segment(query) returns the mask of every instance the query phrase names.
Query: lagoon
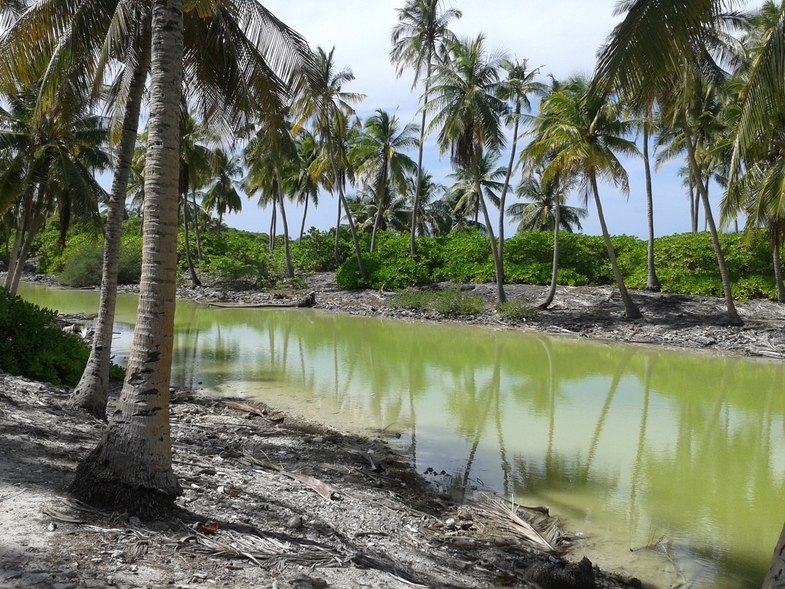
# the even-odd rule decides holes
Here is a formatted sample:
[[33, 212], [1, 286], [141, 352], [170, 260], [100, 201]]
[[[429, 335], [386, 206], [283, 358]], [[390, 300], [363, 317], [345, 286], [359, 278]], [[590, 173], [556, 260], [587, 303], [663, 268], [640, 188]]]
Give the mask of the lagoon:
[[[342, 429], [385, 437], [423, 473], [429, 469], [447, 474], [435, 478], [454, 494], [484, 486], [526, 505], [548, 505], [569, 532], [580, 535], [573, 552], [579, 558], [584, 554], [603, 568], [631, 574], [662, 588], [681, 584], [696, 588], [760, 587], [785, 516], [785, 368], [782, 363], [605, 343], [484, 328], [351, 317], [304, 309], [219, 309], [178, 301], [172, 386], [203, 390], [209, 394], [257, 399], [284, 411], [296, 413]], [[22, 297], [65, 313], [95, 313], [99, 293], [22, 284]], [[121, 294], [118, 306], [115, 347], [119, 363], [127, 356], [137, 297]]]

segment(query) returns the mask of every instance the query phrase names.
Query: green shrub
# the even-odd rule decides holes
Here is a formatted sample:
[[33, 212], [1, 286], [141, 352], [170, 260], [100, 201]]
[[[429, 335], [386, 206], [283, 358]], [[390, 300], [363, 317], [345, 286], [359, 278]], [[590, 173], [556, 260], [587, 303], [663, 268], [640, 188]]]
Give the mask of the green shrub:
[[476, 315], [482, 312], [484, 304], [481, 297], [474, 295], [469, 295], [458, 289], [450, 289], [438, 292], [406, 290], [396, 295], [387, 305], [394, 308], [406, 307], [421, 311], [427, 311], [432, 310], [447, 316], [467, 316]]
[[537, 316], [537, 311], [525, 300], [520, 298], [497, 305], [497, 311], [503, 319], [514, 321], [523, 321], [533, 319]]
[[56, 312], [48, 309], [43, 309], [16, 296], [10, 295], [7, 290], [0, 288], [0, 334], [5, 334], [0, 337], [0, 369], [12, 374], [49, 382], [57, 385], [64, 384], [72, 387], [77, 384], [85, 368], [89, 354], [89, 349], [83, 342], [74, 336], [65, 333], [55, 325]]
[[475, 229], [469, 229], [453, 232], [442, 238], [436, 238], [441, 247], [440, 266], [434, 269], [433, 276], [433, 282], [445, 281], [462, 282], [492, 282], [494, 274], [494, 268], [489, 238]]
[[57, 281], [61, 284], [71, 287], [84, 287], [97, 285], [101, 283], [102, 267], [102, 251], [97, 245], [91, 244], [85, 244], [72, 255], [65, 263], [63, 270], [57, 277]]
[[[75, 250], [68, 248], [68, 257], [61, 272], [57, 275], [57, 281], [63, 285], [76, 288], [100, 285], [102, 276], [103, 258], [103, 242], [99, 243], [88, 243]], [[137, 236], [123, 237], [119, 254], [117, 284], [137, 284], [140, 280], [142, 251], [141, 238]]]

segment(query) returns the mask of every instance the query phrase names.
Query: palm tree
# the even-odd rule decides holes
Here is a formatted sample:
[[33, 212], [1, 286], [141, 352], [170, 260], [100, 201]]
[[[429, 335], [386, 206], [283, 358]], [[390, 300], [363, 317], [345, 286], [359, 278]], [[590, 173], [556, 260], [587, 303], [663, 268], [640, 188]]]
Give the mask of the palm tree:
[[287, 186], [287, 191], [298, 204], [304, 205], [299, 239], [303, 239], [309, 206], [311, 202], [318, 207], [319, 186], [323, 179], [318, 173], [314, 174], [317, 168], [315, 164], [319, 156], [319, 146], [315, 137], [307, 129], [302, 129], [294, 139], [294, 145], [295, 151], [287, 168], [285, 182]]
[[498, 52], [489, 54], [485, 48], [485, 40], [482, 34], [472, 40], [457, 41], [450, 44], [451, 63], [435, 65], [432, 90], [433, 101], [427, 106], [436, 113], [429, 128], [439, 129], [437, 141], [442, 155], [449, 150], [453, 165], [469, 172], [472, 176], [487, 231], [489, 235], [496, 273], [497, 299], [499, 303], [505, 302], [503, 261], [500, 257], [490, 218], [481, 188], [480, 166], [486, 152], [493, 153], [502, 147], [505, 141], [501, 119], [506, 112], [506, 104], [496, 96], [500, 78], [500, 66], [505, 56]]
[[[249, 198], [258, 193], [260, 194], [259, 206], [272, 202], [274, 221], [276, 210], [280, 210], [284, 233], [284, 244], [287, 272], [290, 278], [295, 276], [289, 248], [289, 240], [288, 223], [285, 210], [284, 194], [285, 190], [283, 179], [288, 162], [293, 159], [295, 152], [293, 140], [288, 129], [274, 129], [262, 126], [247, 146], [244, 153], [245, 165], [249, 172], [243, 182], [243, 188]], [[271, 254], [275, 243], [275, 232], [273, 224], [270, 235]]]
[[[592, 84], [592, 92], [600, 96], [607, 96], [617, 91], [631, 106], [641, 108], [652, 101], [671, 94], [675, 84], [677, 89], [687, 92], [695, 88], [692, 84], [698, 72], [715, 71], [719, 69], [712, 56], [729, 57], [733, 54], [721, 40], [723, 27], [741, 22], [737, 14], [725, 12], [738, 3], [734, 0], [625, 0], [617, 6], [617, 14], [624, 14], [624, 18], [614, 29], [607, 43], [601, 48]], [[690, 129], [686, 111], [682, 110], [678, 122], [684, 133], [689, 165], [695, 180], [694, 184], [704, 205], [721, 276], [730, 325], [744, 325], [735, 308], [730, 288], [730, 280], [714, 222], [710, 212], [708, 193], [704, 184], [697, 180], [699, 170], [695, 153], [695, 142]]]
[[751, 30], [752, 58], [741, 104], [738, 128], [733, 144], [733, 153], [729, 170], [730, 185], [722, 205], [722, 217], [726, 221], [744, 209], [747, 217], [746, 230], [762, 225], [767, 226], [771, 247], [779, 302], [785, 302], [785, 287], [783, 281], [780, 251], [785, 239], [785, 162], [783, 158], [785, 139], [782, 132], [785, 110], [782, 106], [784, 92], [782, 86], [785, 75], [785, 67], [780, 61], [785, 55], [785, 5], [776, 6], [768, 1], [753, 17]]
[[80, 462], [70, 490], [77, 498], [91, 505], [112, 509], [121, 508], [147, 515], [159, 514], [168, 510], [182, 490], [173, 472], [168, 407], [174, 325], [177, 234], [177, 206], [179, 190], [179, 142], [183, 38], [183, 0], [167, 0], [153, 4], [149, 142], [145, 180], [146, 208], [140, 302], [126, 378], [116, 411], [97, 447]]
[[416, 165], [403, 151], [417, 146], [417, 125], [409, 124], [400, 130], [398, 118], [394, 115], [390, 116], [386, 111], [378, 109], [375, 114], [367, 119], [362, 130], [352, 142], [350, 155], [354, 162], [357, 176], [362, 177], [365, 189], [372, 192], [376, 205], [376, 213], [373, 224], [370, 251], [374, 251], [376, 236], [384, 209], [383, 204], [390, 193], [395, 192], [405, 196], [406, 188], [406, 172], [422, 174], [416, 170]]
[[[554, 231], [556, 227], [556, 218], [558, 214], [559, 229], [571, 233], [582, 230], [580, 219], [586, 218], [588, 213], [584, 208], [566, 206], [567, 190], [554, 179], [547, 183], [543, 182], [542, 175], [537, 176], [533, 175], [524, 178], [516, 190], [516, 196], [526, 200], [510, 205], [506, 210], [506, 214], [514, 220], [518, 221], [517, 232], [528, 231]], [[556, 199], [560, 201], [556, 207]]]
[[431, 175], [424, 169], [419, 183], [420, 193], [417, 199], [417, 209], [414, 208], [415, 194], [418, 184], [416, 175], [407, 175], [407, 198], [410, 204], [412, 213], [415, 217], [417, 235], [426, 236], [436, 236], [448, 233], [453, 225], [452, 218], [452, 211], [446, 200], [437, 197], [446, 193], [446, 186], [436, 183]]
[[481, 197], [487, 199], [496, 207], [500, 206], [500, 193], [503, 187], [503, 180], [508, 172], [505, 167], [497, 166], [499, 159], [498, 155], [494, 153], [487, 153], [482, 156], [476, 174], [479, 178], [479, 190], [474, 170], [468, 170], [460, 168], [447, 176], [455, 181], [446, 191], [445, 200], [451, 204], [452, 215], [463, 223], [470, 220], [472, 225], [478, 227], [482, 226], [482, 230], [487, 233], [487, 227], [480, 224], [478, 220], [481, 209]]
[[[209, 5], [190, 5], [184, 16], [185, 37], [189, 48], [183, 57], [188, 79], [198, 81], [188, 87], [187, 101], [201, 113], [235, 124], [243, 122], [249, 111], [261, 105], [264, 113], [272, 118], [281, 117], [281, 93], [297, 79], [311, 75], [310, 52], [305, 41], [255, 0], [227, 0]], [[34, 79], [45, 71], [46, 75], [38, 104], [44, 109], [52, 102], [55, 90], [62, 87], [72, 88], [75, 94], [87, 96], [98, 87], [107, 66], [117, 60], [127, 67], [113, 87], [113, 96], [130, 98], [133, 94], [129, 89], [142, 48], [149, 44], [150, 4], [129, 0], [80, 0], [73, 2], [42, 2], [34, 4], [4, 33], [0, 49], [0, 81]], [[98, 353], [107, 367], [110, 360], [110, 345], [105, 345], [97, 352], [94, 345], [90, 355]], [[113, 304], [117, 285], [108, 285], [100, 293]], [[122, 131], [136, 139], [136, 129], [124, 122]], [[118, 154], [117, 165], [127, 165], [133, 159]], [[105, 258], [119, 246], [119, 241], [105, 247]], [[123, 178], [127, 172], [117, 167], [114, 178]], [[113, 103], [122, 118], [123, 100]], [[93, 380], [91, 388], [107, 385]], [[132, 110], [140, 107], [141, 103], [124, 107]], [[110, 214], [120, 214], [120, 209], [110, 209]]]
[[206, 212], [215, 212], [218, 216], [217, 231], [220, 232], [224, 215], [229, 212], [238, 212], [242, 210], [242, 200], [237, 190], [239, 186], [237, 178], [242, 172], [239, 155], [230, 155], [220, 147], [216, 147], [210, 155], [209, 164], [213, 182], [206, 192], [202, 204]]
[[641, 313], [629, 295], [620, 272], [603, 213], [598, 186], [598, 179], [605, 179], [620, 187], [625, 194], [629, 192], [628, 175], [615, 154], [640, 155], [635, 143], [624, 138], [630, 134], [634, 124], [632, 120], [625, 118], [620, 104], [590, 93], [588, 81], [584, 77], [576, 76], [542, 102], [535, 129], [537, 133], [532, 143], [527, 149], [529, 156], [536, 161], [550, 160], [543, 172], [543, 181], [548, 182], [557, 177], [580, 176], [586, 201], [590, 192], [593, 196], [602, 232], [615, 280], [625, 307], [625, 316], [631, 319], [640, 317]]
[[[327, 52], [322, 47], [317, 47], [315, 57], [317, 73], [307, 86], [302, 89], [293, 106], [295, 117], [295, 130], [302, 128], [307, 121], [312, 120], [319, 135], [326, 160], [332, 175], [330, 181], [332, 190], [338, 193], [338, 217], [340, 221], [342, 208], [346, 217], [353, 240], [359, 268], [363, 280], [367, 281], [368, 277], [363, 261], [357, 233], [346, 201], [344, 189], [345, 171], [339, 164], [348, 134], [348, 119], [355, 114], [351, 104], [358, 102], [365, 97], [360, 94], [342, 92], [342, 86], [354, 79], [354, 74], [347, 68], [337, 72], [334, 60], [334, 48]], [[338, 264], [338, 226], [336, 226], [336, 240], [335, 257]]]
[[[539, 68], [528, 71], [528, 60], [519, 61], [506, 59], [502, 62], [501, 66], [508, 76], [498, 88], [498, 96], [512, 104], [511, 112], [506, 116], [506, 125], [512, 123], [513, 127], [509, 161], [506, 175], [500, 198], [499, 210], [504, 213], [506, 205], [506, 198], [514, 168], [515, 159], [521, 115], [523, 111], [531, 112], [531, 105], [527, 95], [532, 94], [544, 95], [546, 91], [545, 85], [534, 81], [534, 77], [539, 74]], [[504, 214], [500, 214], [498, 227], [499, 249], [499, 257], [504, 260], [504, 244], [505, 222]]]
[[117, 159], [110, 194], [106, 223], [98, 317], [90, 355], [83, 374], [69, 399], [69, 405], [80, 408], [101, 419], [106, 419], [106, 407], [108, 399], [109, 374], [114, 323], [117, 281], [123, 218], [125, 213], [126, 190], [131, 172], [143, 94], [150, 64], [150, 42], [141, 44], [142, 53], [136, 59], [122, 123], [122, 133], [116, 152]]
[[93, 176], [93, 171], [107, 169], [111, 160], [103, 149], [108, 139], [108, 129], [104, 119], [87, 112], [85, 104], [56, 103], [45, 115], [36, 116], [36, 97], [38, 87], [7, 97], [9, 109], [0, 108], [0, 151], [6, 161], [5, 169], [0, 174], [0, 203], [5, 203], [1, 213], [14, 204], [17, 220], [17, 228], [9, 265], [5, 286], [11, 293], [15, 293], [33, 241], [46, 218], [56, 210], [59, 214], [61, 248], [74, 214], [78, 213], [94, 220], [98, 220], [98, 203], [105, 193]]
[[[413, 210], [418, 210], [419, 206], [420, 187], [422, 180], [423, 153], [425, 140], [427, 107], [429, 99], [432, 70], [434, 63], [444, 63], [448, 52], [448, 45], [456, 39], [447, 26], [452, 20], [461, 18], [462, 14], [459, 10], [452, 8], [443, 11], [441, 0], [408, 0], [404, 8], [398, 10], [398, 22], [393, 29], [391, 36], [392, 47], [389, 58], [396, 64], [396, 72], [399, 78], [408, 67], [414, 70], [413, 90], [421, 80], [426, 84], [422, 96], [422, 103], [418, 159], [418, 172], [414, 194]], [[410, 240], [410, 252], [413, 256], [416, 251], [416, 216], [413, 215]]]

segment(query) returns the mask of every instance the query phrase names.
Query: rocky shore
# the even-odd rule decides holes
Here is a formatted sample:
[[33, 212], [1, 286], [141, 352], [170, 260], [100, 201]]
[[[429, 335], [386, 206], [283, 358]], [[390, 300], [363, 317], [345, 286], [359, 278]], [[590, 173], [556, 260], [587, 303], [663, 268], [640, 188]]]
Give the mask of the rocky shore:
[[541, 511], [511, 508], [496, 498], [478, 494], [470, 504], [455, 505], [447, 495], [439, 495], [381, 440], [360, 438], [277, 413], [267, 407], [173, 391], [171, 409], [173, 465], [184, 492], [175, 516], [165, 521], [142, 521], [128, 513], [99, 513], [70, 499], [66, 492], [77, 463], [98, 441], [105, 425], [65, 406], [69, 390], [0, 373], [0, 588], [54, 589], [195, 587], [268, 588], [446, 588], [539, 587], [543, 589], [612, 589], [641, 584], [600, 570], [581, 558], [580, 540], [568, 537]]
[[[496, 289], [494, 284], [471, 284], [463, 285], [443, 283], [422, 288], [426, 290], [456, 288], [481, 297], [485, 301], [483, 313], [467, 317], [447, 317], [435, 312], [421, 312], [386, 305], [397, 295], [389, 292], [368, 290], [343, 291], [338, 288], [332, 272], [306, 276], [307, 288], [301, 291], [234, 291], [219, 287], [179, 288], [178, 296], [204, 303], [228, 302], [248, 305], [279, 304], [298, 299], [308, 292], [315, 292], [315, 308], [354, 315], [377, 316], [405, 320], [455, 322], [504, 329], [514, 329], [633, 344], [705, 350], [710, 353], [785, 359], [785, 304], [759, 299], [736, 303], [738, 312], [745, 324], [742, 328], [727, 325], [724, 299], [632, 290], [631, 295], [643, 314], [643, 319], [629, 320], [624, 318], [624, 308], [617, 290], [609, 286], [595, 287], [558, 287], [554, 301], [549, 309], [537, 312], [535, 319], [518, 322], [505, 321], [495, 311]], [[505, 289], [509, 300], [523, 298], [534, 306], [545, 297], [547, 287], [528, 285], [507, 285]]]

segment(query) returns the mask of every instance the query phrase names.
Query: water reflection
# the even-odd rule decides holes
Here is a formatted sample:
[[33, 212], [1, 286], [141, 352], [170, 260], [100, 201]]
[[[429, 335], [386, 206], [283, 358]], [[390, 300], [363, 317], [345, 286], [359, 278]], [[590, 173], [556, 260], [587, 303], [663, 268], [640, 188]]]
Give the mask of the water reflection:
[[[412, 458], [421, 472], [429, 467], [451, 473], [460, 493], [478, 481], [524, 503], [547, 504], [572, 530], [587, 535], [575, 548], [604, 566], [653, 580], [659, 585], [730, 588], [759, 586], [785, 515], [785, 390], [782, 363], [725, 358], [464, 327], [404, 323], [330, 315], [307, 310], [218, 310], [187, 303], [178, 303], [173, 384], [251, 397], [343, 427], [401, 436], [393, 441]], [[22, 294], [30, 298], [46, 297], [47, 305], [75, 313], [73, 298], [95, 296], [83, 305], [97, 307], [97, 293], [32, 291], [27, 287]]]

